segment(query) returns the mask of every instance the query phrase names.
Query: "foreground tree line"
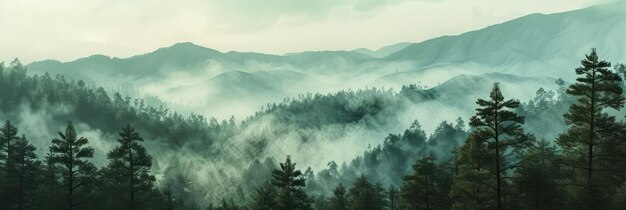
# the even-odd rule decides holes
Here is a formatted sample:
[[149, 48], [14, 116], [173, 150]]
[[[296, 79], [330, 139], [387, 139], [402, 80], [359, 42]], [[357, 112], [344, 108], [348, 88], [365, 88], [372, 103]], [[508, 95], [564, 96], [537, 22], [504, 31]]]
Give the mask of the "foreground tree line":
[[[264, 188], [258, 190], [251, 209], [366, 209], [370, 210], [393, 209], [589, 209], [626, 209], [626, 140], [626, 124], [608, 111], [619, 111], [624, 105], [622, 79], [618, 73], [608, 69], [611, 64], [598, 58], [597, 51], [593, 50], [581, 62], [582, 66], [576, 69], [577, 79], [565, 92], [577, 98], [563, 117], [569, 128], [556, 139], [556, 145], [544, 139], [539, 139], [521, 129], [526, 120], [513, 111], [520, 106], [519, 100], [506, 100], [501, 91], [499, 83], [495, 83], [488, 99], [478, 99], [476, 113], [470, 120], [471, 131], [464, 144], [455, 150], [453, 159], [436, 161], [434, 156], [425, 156], [414, 163], [412, 174], [405, 176], [403, 184], [399, 190], [392, 186], [385, 188], [379, 183], [374, 184], [361, 175], [348, 190], [341, 182], [330, 196], [306, 197], [297, 188], [274, 185], [279, 191], [271, 197]], [[300, 172], [296, 170], [292, 175], [296, 187], [302, 188]], [[222, 209], [237, 209], [236, 205], [223, 202]], [[298, 206], [285, 206], [288, 202], [302, 204]]]
[[[414, 163], [411, 174], [405, 175], [401, 186], [386, 186], [376, 180], [361, 176], [351, 183], [338, 183], [328, 195], [315, 195], [305, 191], [306, 177], [288, 157], [278, 168], [272, 171], [270, 180], [256, 189], [246, 203], [236, 202], [230, 197], [211, 204], [206, 209], [297, 210], [323, 210], [470, 209], [623, 209], [626, 205], [626, 124], [613, 114], [624, 106], [622, 79], [618, 73], [607, 69], [612, 65], [600, 59], [593, 49], [581, 62], [582, 66], [576, 69], [577, 81], [567, 89], [567, 93], [577, 98], [563, 118], [568, 127], [554, 142], [538, 138], [522, 129], [525, 119], [514, 111], [521, 105], [518, 100], [504, 98], [500, 89], [500, 84], [496, 83], [487, 99], [477, 99], [476, 114], [470, 120], [470, 132], [464, 143], [454, 151], [453, 158], [442, 160], [433, 155], [425, 155]], [[98, 170], [91, 162], [94, 150], [87, 145], [89, 140], [79, 137], [71, 121], [64, 132], [60, 132], [44, 158], [38, 159], [35, 148], [24, 135], [18, 135], [18, 129], [7, 120], [0, 129], [0, 209], [188, 209], [166, 185], [159, 188], [155, 187], [155, 177], [150, 171], [152, 159], [140, 142], [144, 139], [128, 124], [119, 132], [118, 145], [106, 155], [110, 163]]]
[[[403, 185], [398, 189], [392, 186], [385, 188], [379, 183], [374, 184], [361, 175], [347, 190], [343, 183], [338, 184], [330, 196], [305, 197], [301, 195], [302, 180], [300, 171], [290, 172], [292, 179], [284, 177], [278, 180], [291, 180], [292, 186], [276, 184], [272, 186], [279, 191], [270, 197], [264, 187], [258, 190], [252, 205], [244, 208], [257, 209], [350, 209], [358, 210], [409, 209], [618, 209], [626, 208], [626, 124], [607, 111], [622, 109], [624, 105], [622, 79], [618, 73], [609, 70], [610, 63], [599, 59], [596, 51], [592, 50], [581, 62], [582, 66], [576, 69], [577, 79], [565, 92], [577, 98], [563, 117], [569, 128], [556, 139], [556, 145], [544, 139], [538, 139], [532, 134], [525, 132], [522, 127], [526, 119], [513, 111], [521, 105], [518, 100], [504, 98], [498, 83], [494, 84], [488, 99], [477, 99], [476, 114], [470, 120], [470, 132], [465, 142], [454, 153], [454, 159], [437, 161], [435, 156], [427, 155], [416, 161], [411, 174], [404, 177]], [[224, 201], [221, 209], [239, 209], [236, 205]], [[292, 167], [281, 166], [282, 171], [293, 171]], [[285, 164], [292, 165], [288, 157]]]
[[124, 207], [130, 209], [137, 209], [143, 207], [150, 207], [158, 203], [167, 204], [166, 193], [161, 193], [154, 188], [155, 177], [150, 172], [152, 161], [145, 148], [138, 143], [143, 140], [130, 124], [123, 128], [119, 134], [118, 145], [107, 154], [109, 164], [99, 170], [90, 162], [94, 152], [93, 148], [88, 146], [88, 139], [79, 136], [70, 121], [64, 132], [59, 132], [57, 138], [52, 139], [48, 154], [41, 160], [36, 157], [36, 147], [31, 144], [25, 135], [18, 136], [18, 129], [7, 120], [0, 129], [0, 139], [2, 144], [0, 156], [2, 170], [0, 170], [0, 188], [1, 202], [0, 209], [115, 209]]

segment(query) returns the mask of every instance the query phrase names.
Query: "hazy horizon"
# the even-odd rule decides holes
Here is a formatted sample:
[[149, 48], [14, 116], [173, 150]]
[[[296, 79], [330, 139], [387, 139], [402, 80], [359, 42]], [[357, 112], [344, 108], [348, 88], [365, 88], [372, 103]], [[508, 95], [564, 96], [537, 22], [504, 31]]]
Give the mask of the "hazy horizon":
[[113, 1], [89, 1], [73, 3], [66, 1], [47, 2], [34, 0], [28, 1], [2, 0], [0, 4], [0, 49], [0, 60], [9, 61], [16, 57], [26, 63], [49, 59], [69, 61], [95, 54], [101, 54], [122, 58], [145, 53], [181, 42], [188, 42], [225, 52], [229, 51], [258, 52], [272, 54], [281, 54], [293, 52], [331, 50], [353, 50], [359, 48], [374, 50], [401, 42], [419, 42], [445, 35], [455, 35], [489, 26], [534, 13], [555, 13], [579, 9], [612, 1], [608, 0], [507, 1], [503, 2], [493, 0], [478, 2], [470, 2], [454, 0], [397, 0], [375, 1], [303, 1], [296, 3], [277, 1], [258, 3], [243, 1], [191, 1], [184, 5], [163, 0], [160, 4], [145, 4], [140, 1], [129, 4]]
[[626, 94], [626, 0], [376, 0], [216, 0], [152, 1], [92, 0], [86, 1], [0, 0], [0, 62], [0, 85], [0, 209], [113, 209], [298, 210], [528, 209], [591, 209], [623, 210], [626, 205]]

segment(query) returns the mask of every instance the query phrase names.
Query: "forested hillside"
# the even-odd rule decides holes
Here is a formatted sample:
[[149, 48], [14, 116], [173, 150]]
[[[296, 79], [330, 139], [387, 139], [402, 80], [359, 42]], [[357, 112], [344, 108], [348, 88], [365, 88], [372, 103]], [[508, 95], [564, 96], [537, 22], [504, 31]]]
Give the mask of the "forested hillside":
[[[256, 158], [277, 154], [265, 149], [267, 145], [277, 141], [276, 136], [283, 136], [295, 145], [318, 144], [329, 140], [318, 136], [326, 130], [336, 137], [349, 134], [354, 131], [344, 129], [368, 129], [380, 132], [397, 121], [392, 120], [408, 101], [402, 95], [389, 90], [372, 89], [353, 91], [343, 91], [329, 95], [316, 94], [305, 95], [276, 104], [269, 104], [261, 111], [240, 123], [235, 122], [234, 118], [219, 122], [214, 118], [207, 119], [199, 115], [183, 116], [164, 107], [154, 107], [147, 105], [142, 101], [118, 94], [109, 94], [102, 88], [92, 87], [81, 81], [69, 81], [59, 75], [28, 76], [26, 68], [16, 60], [7, 65], [2, 65], [2, 88], [1, 107], [3, 119], [10, 120], [20, 128], [20, 133], [29, 134], [30, 140], [38, 149], [34, 153], [42, 158], [48, 154], [47, 149], [51, 144], [51, 140], [59, 130], [64, 130], [68, 120], [73, 120], [79, 133], [89, 133], [90, 144], [95, 146], [94, 161], [99, 168], [106, 165], [107, 149], [111, 149], [119, 129], [128, 123], [134, 126], [146, 140], [147, 149], [156, 153], [154, 170], [160, 179], [158, 183], [163, 186], [170, 184], [173, 190], [198, 200], [185, 201], [190, 205], [206, 204], [221, 196], [238, 193], [236, 188], [228, 189], [243, 179], [253, 183], [242, 187], [251, 192], [255, 186], [254, 182], [262, 183], [266, 180], [257, 181], [251, 180], [240, 174], [242, 166], [253, 163]], [[208, 173], [214, 176], [229, 176], [232, 181], [216, 180], [206, 180], [206, 174], [189, 174], [197, 168], [211, 167], [224, 166]], [[198, 184], [209, 189], [189, 190], [186, 179], [203, 182]], [[327, 193], [329, 189], [324, 187], [314, 190], [319, 193]], [[353, 171], [363, 170], [359, 165], [351, 166]], [[413, 132], [422, 132], [419, 127], [412, 126]], [[213, 184], [218, 185], [219, 189], [207, 188]], [[259, 131], [258, 126], [271, 125]], [[386, 144], [398, 141], [389, 138]], [[416, 152], [408, 151], [411, 156], [417, 156]], [[336, 178], [327, 182], [339, 182]], [[381, 173], [372, 169], [372, 174]], [[392, 181], [398, 184], [399, 178]], [[180, 151], [184, 156], [176, 155]]]
[[[1, 128], [2, 209], [46, 209], [50, 208], [109, 209], [126, 207], [130, 209], [238, 209], [549, 209], [621, 209], [625, 204], [624, 182], [626, 154], [622, 137], [626, 130], [620, 110], [623, 106], [623, 65], [613, 65], [598, 58], [595, 50], [587, 55], [575, 72], [580, 77], [569, 86], [559, 78], [556, 91], [540, 88], [532, 100], [522, 103], [503, 94], [506, 82], [496, 83], [476, 101], [476, 111], [470, 119], [455, 118], [440, 123], [422, 119], [415, 120], [398, 134], [389, 131], [411, 107], [419, 107], [430, 102], [450, 100], [454, 82], [429, 89], [414, 85], [404, 86], [399, 92], [375, 88], [326, 94], [310, 94], [268, 105], [262, 110], [240, 122], [233, 119], [220, 121], [198, 115], [183, 116], [166, 108], [147, 105], [141, 100], [107, 92], [79, 81], [70, 81], [59, 75], [26, 75], [27, 69], [18, 61], [0, 65], [0, 117], [5, 120]], [[314, 148], [333, 149], [332, 138], [352, 138], [356, 130], [358, 134], [385, 134], [376, 142], [360, 142], [368, 145], [348, 161], [328, 161], [323, 167], [294, 164], [294, 160], [321, 159], [313, 154], [298, 152]], [[431, 135], [423, 131], [423, 123], [435, 124]], [[347, 152], [336, 149], [324, 154]], [[288, 146], [305, 148], [297, 150]]]

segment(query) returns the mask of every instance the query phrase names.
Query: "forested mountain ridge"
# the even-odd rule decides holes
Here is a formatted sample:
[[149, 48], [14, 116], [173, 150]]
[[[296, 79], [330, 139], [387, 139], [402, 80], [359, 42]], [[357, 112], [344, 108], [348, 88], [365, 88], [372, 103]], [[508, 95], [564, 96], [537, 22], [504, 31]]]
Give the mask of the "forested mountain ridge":
[[[409, 107], [440, 100], [441, 94], [467, 77], [461, 76], [452, 83], [429, 89], [413, 85], [404, 87], [400, 92], [378, 89], [339, 92], [331, 94], [313, 94], [305, 95], [276, 104], [268, 104], [265, 109], [239, 123], [234, 118], [220, 122], [214, 118], [206, 118], [200, 115], [183, 116], [164, 107], [154, 107], [147, 105], [141, 100], [123, 96], [117, 93], [110, 95], [102, 88], [92, 87], [81, 81], [69, 81], [59, 75], [52, 77], [48, 74], [41, 76], [30, 76], [26, 74], [27, 69], [16, 60], [3, 68], [2, 105], [2, 117], [14, 120], [24, 133], [36, 133], [31, 139], [38, 148], [46, 148], [50, 137], [44, 130], [51, 134], [67, 120], [77, 121], [78, 128], [96, 134], [88, 137], [96, 144], [95, 162], [103, 166], [106, 152], [117, 130], [126, 123], [132, 123], [145, 138], [145, 144], [149, 150], [156, 151], [153, 170], [160, 178], [158, 183], [172, 183], [174, 191], [194, 198], [194, 204], [205, 203], [224, 194], [236, 195], [239, 188], [232, 188], [232, 183], [238, 183], [244, 176], [237, 175], [239, 169], [256, 159], [265, 156], [279, 156], [295, 151], [303, 157], [341, 145], [354, 147], [360, 144], [363, 152], [367, 144], [378, 145], [368, 149], [362, 156], [342, 165], [319, 162], [315, 168], [328, 167], [317, 174], [318, 180], [310, 179], [309, 192], [322, 195], [331, 190], [328, 186], [356, 179], [358, 174], [399, 186], [401, 180], [397, 177], [406, 173], [412, 159], [416, 159], [428, 152], [443, 157], [450, 157], [447, 152], [458, 146], [464, 137], [464, 123], [431, 125], [438, 127], [429, 138], [416, 121], [401, 135], [387, 135]], [[342, 151], [343, 156], [328, 156], [327, 160], [345, 160], [359, 153], [359, 148], [351, 152]], [[186, 180], [195, 180], [203, 186], [213, 186], [209, 190], [196, 187], [191, 191]], [[261, 184], [264, 179], [256, 179], [241, 189], [249, 190]], [[206, 177], [227, 176], [232, 181], [207, 180]], [[198, 168], [214, 169], [214, 171], [201, 170], [206, 174], [188, 174]], [[351, 139], [358, 133], [369, 135], [368, 139]], [[460, 83], [476, 85], [490, 81], [479, 77], [480, 83], [470, 82]], [[544, 98], [550, 105], [555, 98], [551, 96]], [[274, 161], [266, 159], [266, 170]], [[187, 154], [182, 157], [171, 156], [180, 153]], [[39, 150], [39, 157], [44, 156], [44, 150]], [[390, 171], [398, 176], [387, 176]], [[480, 86], [471, 86], [476, 89], [485, 89]], [[43, 121], [32, 125], [30, 121]], [[527, 113], [536, 113], [532, 109]], [[285, 144], [294, 146], [285, 148]]]
[[[410, 102], [415, 106], [438, 99], [437, 88], [427, 89], [414, 85], [406, 86], [399, 92], [373, 89], [303, 96], [277, 104], [271, 104], [264, 110], [238, 124], [234, 119], [220, 123], [195, 115], [185, 118], [164, 108], [154, 108], [136, 100], [116, 94], [110, 97], [103, 88], [89, 88], [81, 81], [67, 81], [61, 76], [27, 76], [25, 67], [15, 60], [7, 66], [1, 65], [2, 99], [0, 106], [4, 117], [17, 121], [17, 129], [8, 121], [3, 125], [2, 134], [6, 157], [18, 157], [6, 148], [27, 148], [30, 167], [38, 168], [41, 163], [35, 157], [49, 156], [43, 166], [63, 166], [54, 154], [66, 153], [64, 144], [76, 144], [80, 150], [77, 163], [88, 164], [77, 172], [80, 182], [95, 184], [92, 179], [114, 181], [95, 189], [107, 190], [124, 177], [114, 178], [113, 172], [120, 169], [122, 153], [114, 152], [116, 147], [91, 147], [111, 143], [112, 138], [105, 136], [100, 139], [79, 138], [81, 132], [71, 124], [54, 139], [49, 153], [35, 152], [46, 139], [28, 138], [36, 144], [31, 145], [25, 137], [29, 133], [41, 133], [23, 122], [29, 117], [25, 110], [35, 113], [50, 107], [66, 107], [48, 111], [48, 123], [62, 130], [61, 120], [78, 119], [84, 130], [99, 126], [103, 133], [113, 133], [123, 127], [119, 134], [121, 143], [139, 141], [136, 154], [143, 154], [143, 166], [153, 171], [141, 176], [148, 184], [137, 189], [144, 190], [142, 195], [161, 196], [162, 203], [148, 199], [149, 204], [142, 207], [152, 209], [151, 205], [176, 206], [193, 209], [215, 204], [221, 198], [226, 199], [220, 204], [222, 209], [234, 208], [248, 202], [253, 209], [264, 195], [281, 199], [281, 194], [271, 195], [270, 190], [280, 191], [287, 187], [297, 194], [298, 208], [332, 209], [326, 197], [346, 196], [351, 199], [346, 205], [365, 205], [369, 202], [382, 202], [371, 208], [382, 209], [392, 206], [421, 209], [424, 203], [414, 199], [418, 194], [434, 201], [431, 205], [446, 209], [451, 207], [485, 205], [491, 208], [502, 205], [526, 208], [529, 203], [549, 202], [546, 206], [571, 205], [576, 201], [595, 210], [597, 205], [584, 198], [590, 196], [608, 200], [601, 209], [621, 207], [621, 185], [615, 183], [607, 191], [619, 193], [614, 196], [591, 194], [576, 188], [563, 188], [568, 194], [555, 193], [555, 180], [577, 183], [586, 179], [567, 163], [560, 165], [554, 161], [569, 161], [573, 164], [586, 161], [560, 155], [549, 142], [537, 139], [553, 129], [569, 129], [568, 133], [560, 133], [557, 143], [566, 153], [581, 148], [568, 140], [571, 132], [581, 132], [570, 116], [585, 107], [577, 105], [582, 99], [576, 97], [576, 88], [583, 87], [586, 80], [579, 80], [566, 91], [564, 81], [556, 80], [557, 91], [538, 90], [533, 100], [522, 104], [515, 100], [506, 100], [501, 107], [495, 101], [504, 100], [499, 83], [494, 83], [489, 102], [479, 98], [477, 114], [469, 119], [469, 130], [461, 117], [455, 123], [441, 122], [429, 137], [423, 130], [419, 122], [415, 121], [401, 134], [390, 134], [380, 142], [352, 160], [341, 163], [331, 161], [316, 174], [310, 167], [303, 172], [297, 171], [291, 157], [277, 167], [271, 155], [278, 155], [264, 148], [277, 148], [276, 137], [285, 134], [298, 146], [322, 143], [303, 131], [319, 129], [318, 132], [328, 132], [327, 125], [362, 125], [369, 129], [379, 128], [389, 122], [367, 119], [383, 115], [398, 118], [389, 112]], [[602, 97], [616, 109], [623, 105], [624, 65], [612, 66], [606, 62], [598, 61], [595, 49], [576, 72], [584, 76], [590, 76], [585, 71], [604, 75], [598, 81], [610, 88], [597, 91], [609, 91]], [[621, 171], [620, 167], [605, 165], [610, 162], [621, 163], [620, 134], [615, 132], [624, 127], [615, 115], [600, 114], [598, 119], [608, 123], [598, 126], [610, 126], [598, 141], [600, 148], [594, 151], [612, 158], [601, 158], [598, 167], [608, 167], [614, 171]], [[93, 198], [70, 196], [68, 206], [81, 205], [86, 202], [106, 208], [114, 198], [94, 191], [84, 191]], [[2, 203], [9, 205], [42, 205], [42, 201], [51, 202], [46, 195], [31, 194], [37, 188], [13, 188], [25, 194], [18, 195], [38, 199], [26, 202], [11, 200]], [[503, 184], [502, 189], [520, 194], [519, 199], [510, 199], [508, 192], [491, 190], [483, 181]], [[280, 128], [277, 123], [294, 126], [299, 133], [301, 142], [294, 142], [290, 129]], [[618, 182], [619, 174], [595, 172], [608, 178], [598, 184]], [[106, 152], [109, 165], [102, 161], [94, 167], [89, 160]], [[558, 127], [560, 115], [545, 115], [549, 113], [563, 113], [568, 106], [571, 110], [565, 115], [566, 125]], [[501, 124], [490, 120], [489, 110], [498, 110], [499, 120], [513, 124]], [[488, 130], [493, 128], [489, 123], [502, 126], [503, 132], [494, 137]], [[558, 197], [537, 198], [528, 192], [546, 193]], [[492, 168], [494, 158], [504, 163], [501, 170]], [[563, 171], [547, 176], [537, 168]], [[466, 190], [475, 187], [485, 193], [468, 195]], [[550, 120], [557, 128], [548, 128], [537, 122]], [[337, 195], [344, 184], [350, 186], [347, 195]], [[425, 194], [418, 192], [424, 185], [435, 188]], [[279, 181], [285, 179], [301, 179], [285, 186]], [[5, 159], [5, 168], [12, 167], [13, 159]], [[471, 196], [480, 196], [489, 201], [474, 201]], [[496, 178], [481, 172], [495, 170]], [[306, 158], [312, 156], [301, 151], [294, 153]], [[545, 181], [541, 187], [526, 182]], [[20, 144], [16, 144], [18, 133], [24, 134]], [[76, 185], [71, 180], [62, 182], [70, 186]], [[419, 180], [421, 176], [431, 177], [425, 182]], [[265, 124], [262, 132], [251, 134]], [[267, 127], [267, 117], [275, 121]], [[570, 177], [566, 176], [568, 170], [576, 171]], [[153, 150], [154, 159], [145, 154]], [[261, 205], [284, 205], [278, 199], [276, 204]], [[498, 138], [510, 143], [498, 143]], [[240, 170], [252, 162], [246, 171]], [[572, 199], [563, 204], [562, 198]], [[110, 153], [101, 150], [113, 148]], [[263, 183], [274, 179], [271, 185]], [[137, 130], [126, 123], [136, 125]], [[547, 162], [535, 158], [545, 158]]]
[[361, 50], [308, 52], [273, 55], [250, 52], [222, 52], [188, 43], [180, 43], [138, 56], [119, 58], [96, 55], [70, 62], [46, 61], [23, 65], [17, 60], [0, 64], [0, 198], [0, 209], [259, 209], [302, 210], [490, 209], [622, 209], [626, 204], [626, 156], [623, 139], [626, 133], [623, 90], [626, 66], [614, 62], [624, 62], [625, 11], [618, 9], [624, 1], [574, 11], [549, 15], [535, 14], [456, 36], [448, 36], [411, 44], [402, 43], [373, 52]]
[[[520, 76], [562, 78], [571, 82], [576, 76], [569, 71], [575, 67], [575, 57], [594, 47], [600, 48], [609, 60], [617, 61], [626, 60], [626, 55], [620, 50], [625, 44], [621, 37], [626, 31], [626, 25], [623, 20], [626, 16], [626, 12], [618, 9], [625, 4], [621, 1], [557, 14], [533, 14], [477, 30], [457, 35], [441, 37], [407, 45], [389, 46], [393, 54], [380, 58], [370, 56], [354, 51], [329, 51], [290, 53], [283, 55], [273, 55], [251, 52], [222, 52], [188, 43], [180, 43], [148, 53], [127, 58], [120, 58], [98, 55], [67, 62], [51, 61], [34, 62], [28, 65], [31, 73], [40, 74], [48, 72], [53, 75], [60, 73], [71, 79], [80, 80], [134, 97], [158, 97], [177, 110], [226, 118], [232, 115], [242, 118], [251, 114], [270, 100], [251, 100], [244, 105], [225, 100], [195, 100], [192, 93], [205, 91], [207, 87], [219, 95], [231, 94], [235, 96], [245, 97], [254, 93], [245, 90], [256, 89], [265, 90], [258, 83], [234, 80], [224, 80], [209, 87], [197, 85], [212, 79], [222, 79], [233, 72], [260, 73], [278, 71], [291, 71], [304, 75], [295, 79], [303, 84], [297, 88], [282, 88], [278, 91], [274, 91], [272, 100], [295, 96], [308, 92], [328, 93], [348, 89], [363, 89], [367, 87], [383, 87], [397, 89], [406, 84], [419, 84], [432, 87], [461, 74], [476, 75], [488, 73], [502, 73]], [[256, 79], [265, 83], [288, 83], [294, 80], [278, 77], [271, 81], [260, 76]], [[229, 86], [221, 84], [237, 85], [245, 88], [240, 92], [229, 92]], [[171, 90], [183, 90], [187, 91], [172, 97]], [[603, 34], [603, 39], [596, 39], [594, 34]], [[300, 80], [306, 77], [314, 80]], [[569, 43], [581, 43], [576, 46]]]
[[[316, 144], [324, 140], [313, 136], [330, 126], [357, 127], [364, 125], [380, 130], [377, 120], [362, 120], [378, 114], [383, 107], [389, 108], [386, 104], [398, 106], [398, 98], [390, 91], [378, 90], [350, 91], [334, 94], [309, 96], [277, 105], [268, 105], [267, 109], [248, 119], [239, 125], [234, 120], [218, 122], [215, 118], [207, 119], [199, 115], [184, 117], [163, 107], [154, 107], [144, 104], [142, 100], [124, 97], [119, 94], [110, 95], [102, 88], [89, 87], [83, 81], [68, 81], [62, 76], [51, 77], [48, 73], [42, 76], [26, 76], [26, 68], [16, 60], [6, 67], [2, 66], [2, 96], [0, 102], [2, 109], [2, 117], [17, 123], [23, 133], [35, 133], [30, 139], [39, 148], [45, 148], [50, 145], [49, 139], [56, 129], [60, 128], [66, 120], [78, 121], [78, 128], [97, 135], [88, 137], [99, 147], [95, 148], [95, 162], [102, 166], [106, 150], [114, 138], [112, 137], [122, 124], [131, 123], [143, 134], [148, 149], [156, 152], [154, 170], [164, 182], [171, 181], [176, 183], [177, 192], [182, 192], [187, 179], [195, 180], [201, 177], [183, 175], [200, 166], [187, 158], [197, 158], [218, 159], [210, 165], [226, 162], [233, 166], [210, 173], [235, 176], [233, 180], [240, 180], [228, 170], [242, 166], [263, 155], [269, 155], [262, 145], [275, 141], [270, 136], [286, 135], [291, 138], [291, 127], [282, 128], [278, 125], [292, 125], [300, 129], [301, 141]], [[276, 127], [263, 132], [249, 133], [255, 129], [250, 127], [264, 123], [269, 116]], [[208, 199], [195, 190], [191, 195], [203, 202]], [[224, 191], [209, 190], [209, 198], [224, 194]], [[227, 182], [215, 180], [211, 184], [228, 186]], [[192, 153], [184, 157], [175, 158], [177, 153]], [[40, 150], [36, 153], [41, 157], [45, 155], [45, 150]], [[182, 164], [190, 164], [191, 168], [180, 168]], [[297, 110], [309, 110], [310, 116]], [[327, 117], [318, 118], [320, 113], [325, 113]], [[314, 111], [304, 107], [318, 107]], [[182, 183], [177, 182], [178, 177], [183, 178]], [[353, 101], [362, 101], [367, 103], [360, 104]], [[35, 125], [32, 121], [43, 121]], [[178, 166], [171, 166], [175, 162], [179, 162]], [[296, 146], [301, 143], [292, 141]], [[203, 186], [212, 186], [205, 182]], [[310, 121], [305, 118], [319, 120]], [[339, 133], [330, 135], [346, 135]], [[248, 154], [242, 156], [241, 152]], [[310, 129], [309, 133], [303, 132]]]

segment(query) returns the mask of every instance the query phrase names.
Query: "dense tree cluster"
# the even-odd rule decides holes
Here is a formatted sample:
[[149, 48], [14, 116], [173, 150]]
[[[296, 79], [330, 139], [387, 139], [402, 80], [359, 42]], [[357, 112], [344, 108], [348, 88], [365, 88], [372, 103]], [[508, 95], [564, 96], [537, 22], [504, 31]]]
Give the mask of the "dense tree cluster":
[[53, 107], [68, 107], [73, 111], [55, 113], [60, 119], [81, 119], [81, 122], [106, 131], [116, 131], [119, 127], [119, 122], [125, 122], [136, 125], [138, 129], [146, 132], [146, 137], [153, 138], [167, 138], [163, 143], [167, 143], [174, 147], [188, 143], [186, 139], [201, 139], [203, 144], [211, 143], [233, 135], [236, 125], [234, 119], [220, 122], [214, 118], [209, 119], [193, 113], [186, 117], [179, 113], [173, 112], [161, 105], [157, 107], [149, 105], [142, 99], [136, 99], [116, 93], [110, 94], [102, 87], [96, 88], [81, 81], [67, 81], [63, 75], [52, 76], [48, 74], [29, 76], [25, 67], [16, 59], [7, 65], [0, 63], [0, 110], [9, 115], [20, 106], [27, 106], [34, 110], [49, 109]]
[[[276, 166], [272, 158], [254, 161], [241, 175], [243, 183], [232, 186], [234, 193], [225, 194], [222, 200], [208, 201], [204, 207], [188, 205], [185, 199], [195, 199], [182, 194], [165, 181], [159, 182], [151, 170], [153, 160], [142, 143], [144, 138], [128, 123], [118, 133], [117, 145], [107, 154], [108, 164], [98, 169], [92, 162], [94, 151], [87, 138], [82, 137], [71, 122], [53, 139], [45, 157], [36, 157], [37, 148], [30, 143], [27, 133], [23, 133], [7, 119], [0, 127], [0, 209], [187, 209], [314, 210], [479, 209], [623, 209], [626, 204], [626, 123], [614, 114], [624, 106], [624, 65], [619, 65], [611, 70], [611, 64], [598, 58], [596, 51], [592, 51], [575, 71], [579, 78], [567, 88], [563, 80], [556, 80], [560, 88], [556, 92], [539, 89], [534, 99], [526, 103], [504, 97], [500, 89], [501, 84], [495, 83], [488, 97], [476, 101], [476, 113], [470, 120], [468, 130], [460, 117], [454, 123], [442, 121], [429, 137], [416, 120], [402, 134], [391, 134], [379, 145], [372, 147], [348, 163], [329, 162], [326, 168], [316, 173], [310, 168], [300, 170], [289, 156]], [[48, 105], [33, 103], [28, 106], [48, 106], [72, 99], [77, 111], [67, 118], [86, 119], [107, 129], [121, 121], [141, 124], [142, 130], [155, 131], [148, 136], [171, 136], [173, 147], [188, 138], [202, 138], [209, 142], [234, 135], [239, 128], [233, 120], [220, 123], [195, 115], [185, 118], [164, 108], [153, 108], [136, 99], [132, 106], [129, 99], [116, 94], [111, 99], [102, 87], [94, 91], [82, 82], [66, 82], [61, 76], [53, 79], [48, 75], [28, 77], [25, 69], [17, 60], [6, 68], [0, 64], [0, 109], [9, 109], [19, 105], [17, 101], [22, 98], [35, 101], [45, 100]], [[241, 127], [261, 118], [264, 113], [274, 113], [302, 129], [327, 124], [356, 122], [367, 116], [374, 116], [400, 104], [394, 93], [383, 90], [370, 89], [363, 91], [347, 91], [326, 95], [309, 95], [268, 107], [242, 123]], [[421, 87], [407, 85], [400, 94], [413, 100], [429, 98], [429, 92], [420, 92]], [[340, 110], [318, 118], [310, 116], [297, 119], [288, 117], [309, 109]], [[562, 119], [560, 134], [539, 133], [543, 124], [558, 117]], [[187, 188], [194, 184], [182, 177], [180, 182]], [[550, 113], [568, 110], [562, 117]]]
[[[318, 209], [521, 209], [621, 209], [625, 207], [626, 144], [624, 136], [626, 132], [626, 124], [605, 109], [618, 110], [624, 106], [621, 72], [609, 70], [610, 64], [599, 59], [594, 49], [582, 62], [582, 67], [575, 69], [580, 78], [566, 89], [563, 80], [556, 80], [560, 88], [557, 92], [538, 90], [536, 98], [524, 104], [512, 99], [506, 100], [500, 89], [500, 84], [495, 83], [488, 99], [478, 99], [476, 113], [471, 119], [469, 131], [465, 131], [461, 123], [457, 126], [447, 122], [441, 123], [436, 132], [429, 139], [419, 128], [419, 123], [415, 123], [402, 135], [390, 135], [382, 145], [371, 149], [350, 164], [343, 164], [340, 169], [333, 161], [315, 176], [310, 173], [307, 178], [317, 180], [306, 182], [313, 185], [336, 186], [330, 193], [320, 194], [309, 200]], [[569, 102], [569, 111], [563, 116], [565, 131], [559, 135], [554, 143], [524, 131], [527, 122], [523, 113], [533, 114], [531, 122], [541, 121], [538, 114], [566, 108]], [[416, 159], [411, 171], [401, 171], [403, 178], [400, 191], [391, 185], [387, 187], [375, 180], [384, 180], [384, 176], [376, 176], [378, 161], [393, 160], [382, 165], [387, 166]], [[435, 156], [437, 145], [452, 149], [451, 155], [443, 158]], [[320, 181], [330, 176], [340, 177], [337, 183]], [[388, 176], [399, 176], [392, 170], [384, 170]], [[464, 142], [454, 142], [460, 136], [464, 137]], [[321, 192], [310, 188], [309, 193]], [[403, 157], [405, 151], [414, 152]], [[551, 135], [539, 134], [543, 137]], [[397, 165], [389, 168], [401, 167]]]
[[385, 117], [393, 113], [392, 111], [402, 108], [403, 104], [398, 102], [404, 99], [398, 96], [390, 89], [383, 89], [372, 88], [368, 89], [354, 91], [350, 90], [346, 91], [341, 91], [324, 95], [319, 93], [302, 95], [291, 99], [287, 97], [283, 102], [277, 103], [267, 104], [263, 110], [248, 118], [246, 121], [253, 121], [260, 117], [271, 113], [280, 121], [292, 124], [299, 128], [317, 127], [332, 124], [357, 122], [368, 116], [372, 117], [382, 113]]
[[166, 190], [162, 192], [154, 186], [155, 178], [150, 172], [151, 158], [144, 147], [136, 141], [143, 140], [130, 124], [124, 127], [120, 133], [119, 145], [108, 154], [109, 163], [106, 167], [99, 169], [92, 164], [93, 150], [89, 145], [89, 140], [79, 135], [72, 123], [68, 122], [66, 130], [58, 133], [58, 137], [51, 140], [52, 145], [44, 159], [39, 159], [35, 153], [36, 147], [31, 144], [24, 134], [18, 136], [18, 130], [8, 119], [0, 128], [1, 132], [0, 139], [2, 143], [0, 166], [2, 170], [0, 182], [1, 209], [155, 209], [165, 209], [167, 202], [172, 199]]

